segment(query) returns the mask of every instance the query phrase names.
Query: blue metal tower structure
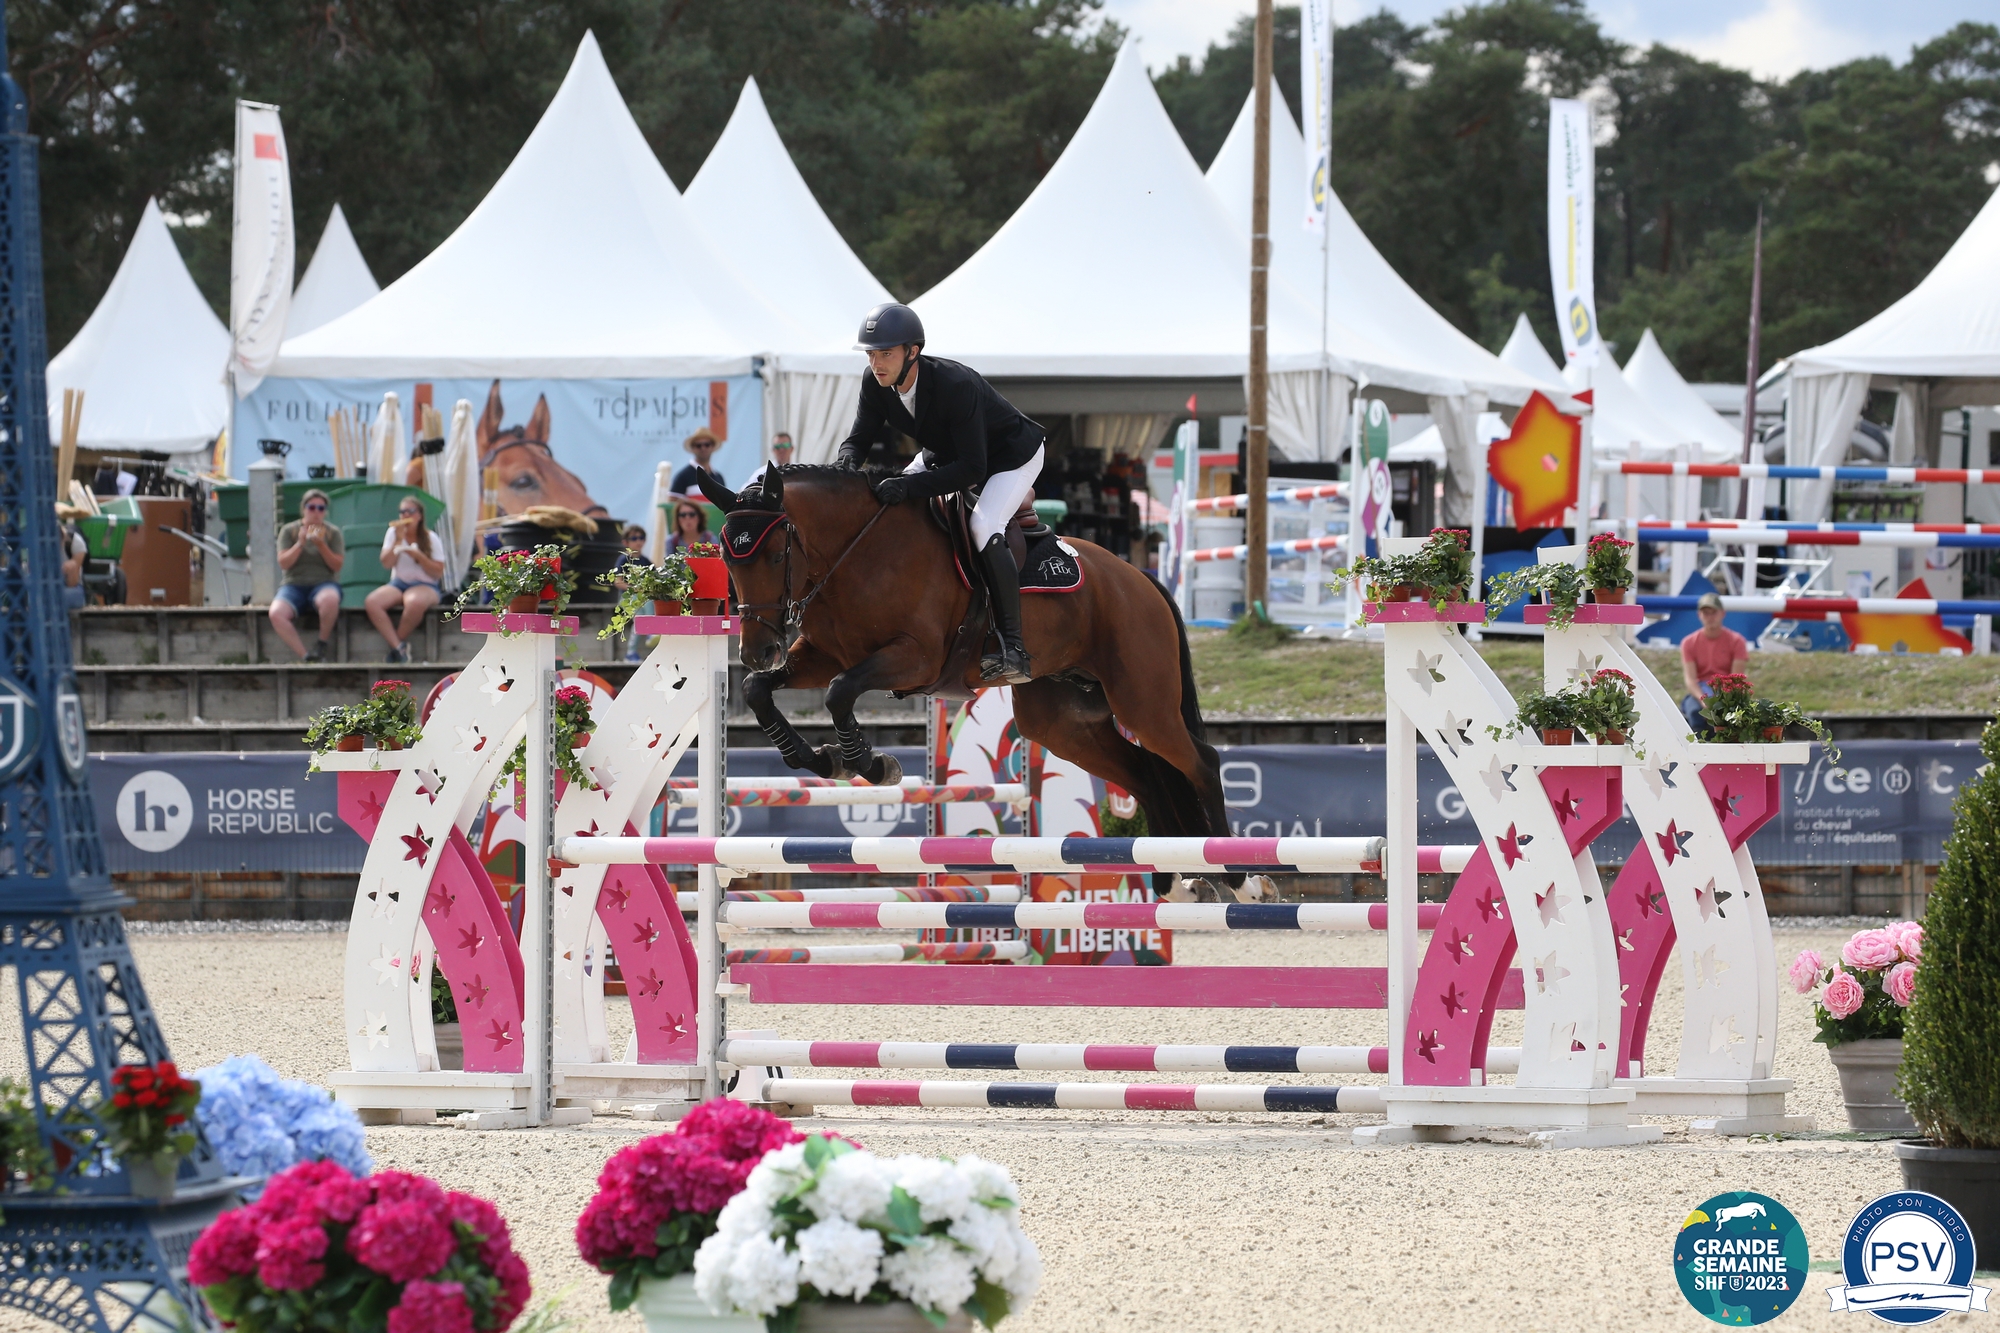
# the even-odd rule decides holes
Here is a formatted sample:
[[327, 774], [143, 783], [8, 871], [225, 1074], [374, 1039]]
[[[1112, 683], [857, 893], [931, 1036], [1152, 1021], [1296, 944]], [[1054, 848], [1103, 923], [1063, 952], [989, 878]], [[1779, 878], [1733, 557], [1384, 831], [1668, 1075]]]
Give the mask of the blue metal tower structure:
[[109, 1157], [97, 1108], [108, 1103], [114, 1067], [171, 1058], [128, 946], [121, 910], [125, 900], [109, 881], [88, 782], [83, 715], [72, 672], [48, 427], [36, 142], [29, 132], [24, 94], [7, 72], [4, 15], [0, 15], [0, 474], [0, 966], [14, 975], [23, 1023], [32, 1103], [56, 1167], [56, 1192], [25, 1194], [0, 1163], [0, 1304], [15, 1305], [65, 1328], [113, 1333], [175, 1327], [174, 1300], [201, 1324], [207, 1315], [184, 1286], [188, 1249], [203, 1226], [233, 1200], [233, 1184], [204, 1139], [183, 1163], [172, 1199], [140, 1198], [124, 1168]]

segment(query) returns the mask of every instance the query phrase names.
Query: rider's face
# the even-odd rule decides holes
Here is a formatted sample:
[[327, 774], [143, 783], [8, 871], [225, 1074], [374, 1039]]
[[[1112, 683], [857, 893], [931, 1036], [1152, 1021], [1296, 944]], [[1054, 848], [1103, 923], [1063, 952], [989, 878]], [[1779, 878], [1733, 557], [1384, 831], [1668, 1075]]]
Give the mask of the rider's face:
[[879, 384], [886, 387], [893, 385], [903, 372], [907, 357], [914, 357], [918, 352], [915, 344], [883, 349], [872, 349], [867, 352], [870, 369]]

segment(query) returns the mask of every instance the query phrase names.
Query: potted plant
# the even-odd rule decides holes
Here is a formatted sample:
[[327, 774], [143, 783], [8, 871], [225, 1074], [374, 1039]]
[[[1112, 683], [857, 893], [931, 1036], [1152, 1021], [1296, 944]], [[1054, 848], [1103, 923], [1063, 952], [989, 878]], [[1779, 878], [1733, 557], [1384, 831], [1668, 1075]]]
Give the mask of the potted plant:
[[41, 1134], [37, 1116], [26, 1086], [13, 1079], [0, 1079], [0, 1191], [46, 1192], [54, 1188], [55, 1161]]
[[1710, 692], [1701, 709], [1701, 715], [1709, 724], [1710, 730], [1698, 738], [1706, 742], [1748, 744], [1781, 742], [1788, 727], [1797, 726], [1807, 730], [1825, 747], [1829, 759], [1837, 763], [1840, 751], [1822, 722], [1806, 714], [1796, 703], [1756, 697], [1749, 678], [1733, 672], [1710, 681]]
[[1629, 553], [1635, 544], [1607, 533], [1592, 537], [1587, 546], [1583, 574], [1597, 604], [1623, 604], [1626, 590], [1634, 584], [1634, 575], [1629, 562]]
[[712, 543], [696, 543], [688, 549], [686, 560], [693, 577], [692, 601], [696, 603], [695, 614], [720, 614], [730, 594], [729, 576], [721, 545]]
[[1815, 999], [1816, 1041], [1826, 1044], [1837, 1070], [1850, 1124], [1855, 1130], [1912, 1130], [1916, 1125], [1895, 1092], [1896, 1073], [1902, 1059], [1906, 1009], [1911, 1003], [1925, 946], [1923, 927], [1913, 922], [1895, 922], [1885, 927], [1855, 932], [1831, 965], [1815, 950], [1803, 950], [1790, 965], [1789, 978], [1799, 994], [1819, 993]]
[[1598, 744], [1621, 745], [1627, 743], [1638, 721], [1634, 682], [1630, 676], [1617, 669], [1607, 668], [1595, 672], [1583, 689], [1577, 706], [1578, 726]]
[[[555, 696], [555, 720], [554, 761], [565, 780], [589, 791], [599, 787], [588, 774], [576, 752], [586, 747], [595, 728], [588, 691], [576, 685], [560, 686]], [[526, 771], [526, 741], [524, 737], [501, 769], [501, 778]]]
[[474, 560], [469, 578], [460, 591], [452, 614], [461, 614], [480, 605], [483, 598], [507, 613], [560, 615], [567, 607], [576, 583], [575, 573], [564, 569], [561, 546], [548, 545], [493, 553], [481, 552]]
[[628, 564], [599, 577], [603, 586], [616, 589], [619, 595], [609, 622], [597, 635], [601, 640], [625, 633], [638, 615], [679, 615], [694, 595], [696, 579], [689, 557], [683, 552], [670, 552], [659, 564]]
[[441, 1333], [445, 1330], [497, 1333], [511, 1326], [530, 1298], [528, 1267], [512, 1246], [507, 1224], [488, 1201], [443, 1189], [429, 1178], [392, 1170], [359, 1178], [331, 1160], [299, 1164], [271, 1178], [255, 1203], [223, 1213], [193, 1242], [187, 1276], [219, 1319], [247, 1333], [283, 1333], [303, 1329], [337, 1329], [352, 1333]]
[[1041, 1282], [1041, 1259], [1033, 1241], [1019, 1228], [1019, 1192], [1003, 1167], [969, 1155], [953, 1160], [910, 1156], [883, 1159], [838, 1139], [815, 1135], [771, 1153], [750, 1173], [745, 1189], [726, 1205], [694, 1258], [694, 1287], [711, 1309], [764, 1316], [772, 1333], [812, 1333], [834, 1329], [891, 1333], [970, 1328], [971, 1317], [990, 1329], [1032, 1297]]
[[1573, 623], [1575, 610], [1582, 600], [1585, 589], [1584, 572], [1565, 562], [1527, 565], [1489, 580], [1485, 596], [1488, 624], [1492, 622], [1503, 608], [1532, 594], [1540, 594], [1550, 609], [1548, 621], [1551, 628], [1564, 629]]
[[174, 1062], [163, 1061], [153, 1065], [133, 1064], [116, 1066], [112, 1074], [112, 1094], [108, 1110], [99, 1109], [107, 1128], [110, 1151], [128, 1173], [132, 1194], [150, 1198], [172, 1198], [180, 1160], [196, 1147], [197, 1137], [192, 1118], [203, 1091], [199, 1082], [181, 1077]]
[[1524, 731], [1538, 734], [1545, 745], [1564, 746], [1572, 744], [1575, 728], [1579, 725], [1582, 690], [1571, 688], [1552, 694], [1533, 689], [1521, 698], [1516, 718], [1504, 726], [1488, 726], [1487, 731], [1495, 740]]
[[285, 1079], [255, 1054], [238, 1055], [194, 1074], [203, 1092], [194, 1115], [211, 1147], [232, 1175], [266, 1178], [305, 1160], [331, 1159], [358, 1175], [368, 1174], [374, 1167], [365, 1147], [364, 1130], [355, 1111], [315, 1084]]
[[1416, 556], [1417, 566], [1414, 583], [1428, 590], [1427, 600], [1438, 609], [1448, 604], [1465, 602], [1472, 575], [1472, 562], [1469, 531], [1438, 527], [1432, 530]]
[[1350, 581], [1359, 580], [1365, 584], [1365, 596], [1372, 605], [1412, 600], [1421, 571], [1421, 559], [1415, 555], [1397, 556], [1360, 556], [1347, 567], [1332, 571], [1328, 576], [1329, 585], [1336, 591], [1342, 590]]
[[1895, 1144], [1906, 1185], [1944, 1197], [1967, 1219], [1977, 1249], [1991, 1267], [2000, 1252], [2000, 761], [2000, 723], [1988, 723], [1980, 744], [1988, 764], [1961, 787], [1943, 861], [1924, 914], [1922, 944], [1925, 958], [1906, 1017], [1905, 1053], [1898, 1087], [1925, 1139]]
[[417, 719], [417, 705], [410, 693], [410, 681], [382, 680], [375, 683], [366, 701], [356, 705], [332, 705], [312, 715], [303, 742], [313, 749], [316, 764], [317, 757], [331, 751], [356, 752], [363, 750], [371, 739], [379, 749], [398, 750], [415, 743], [423, 735]]
[[693, 1270], [696, 1251], [716, 1230], [718, 1216], [767, 1153], [802, 1138], [789, 1124], [765, 1111], [728, 1098], [717, 1098], [692, 1109], [673, 1131], [644, 1139], [613, 1154], [598, 1177], [598, 1190], [577, 1221], [576, 1240], [583, 1260], [611, 1276], [607, 1300], [615, 1312], [637, 1305], [651, 1333], [762, 1333], [762, 1322], [750, 1317], [712, 1314], [695, 1293]]

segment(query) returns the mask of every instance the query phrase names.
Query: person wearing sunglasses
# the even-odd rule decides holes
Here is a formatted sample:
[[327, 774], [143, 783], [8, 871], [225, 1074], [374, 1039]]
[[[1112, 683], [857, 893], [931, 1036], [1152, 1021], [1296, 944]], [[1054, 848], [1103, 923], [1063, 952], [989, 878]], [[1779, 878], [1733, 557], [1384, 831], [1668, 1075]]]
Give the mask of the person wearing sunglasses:
[[[329, 502], [326, 492], [316, 488], [306, 491], [301, 498], [301, 518], [282, 526], [277, 537], [277, 561], [286, 578], [269, 607], [268, 616], [278, 637], [307, 663], [323, 661], [339, 615], [342, 592], [337, 579], [344, 562], [344, 541], [340, 528], [326, 521]], [[295, 623], [308, 605], [317, 610], [318, 638], [308, 652]]]
[[[408, 495], [400, 502], [398, 519], [386, 530], [380, 555], [381, 563], [392, 574], [389, 582], [371, 591], [365, 601], [366, 614], [389, 646], [386, 662], [405, 663], [411, 661], [408, 644], [427, 611], [441, 599], [440, 581], [444, 566], [444, 548], [438, 533], [425, 527], [425, 513], [422, 502]], [[392, 622], [391, 615], [400, 608], [400, 622]]]
[[666, 552], [670, 554], [676, 551], [686, 552], [694, 545], [716, 544], [716, 537], [705, 528], [706, 513], [697, 503], [681, 499], [674, 507], [674, 525], [665, 546]]

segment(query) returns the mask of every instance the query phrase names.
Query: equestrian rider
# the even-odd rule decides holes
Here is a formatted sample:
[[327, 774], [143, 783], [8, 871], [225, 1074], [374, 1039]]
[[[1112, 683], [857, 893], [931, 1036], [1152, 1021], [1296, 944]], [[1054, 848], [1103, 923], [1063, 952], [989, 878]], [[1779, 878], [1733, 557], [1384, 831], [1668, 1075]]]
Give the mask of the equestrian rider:
[[915, 438], [921, 452], [902, 474], [876, 482], [873, 494], [884, 505], [981, 488], [969, 526], [990, 588], [1000, 651], [981, 656], [982, 678], [1020, 685], [1030, 680], [1030, 660], [1022, 637], [1019, 576], [1003, 534], [1027, 497], [1043, 463], [1044, 429], [1010, 404], [977, 372], [959, 363], [920, 353], [926, 339], [918, 315], [907, 306], [887, 302], [869, 311], [862, 324], [856, 348], [868, 352], [870, 375], [863, 377], [855, 425], [839, 449], [839, 464], [858, 468], [870, 445], [895, 431]]

